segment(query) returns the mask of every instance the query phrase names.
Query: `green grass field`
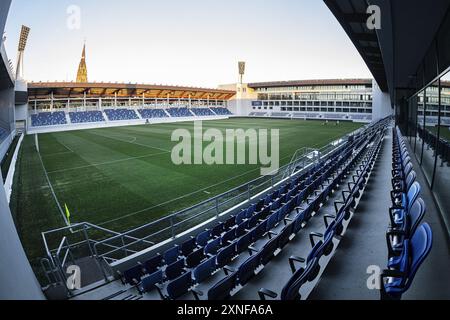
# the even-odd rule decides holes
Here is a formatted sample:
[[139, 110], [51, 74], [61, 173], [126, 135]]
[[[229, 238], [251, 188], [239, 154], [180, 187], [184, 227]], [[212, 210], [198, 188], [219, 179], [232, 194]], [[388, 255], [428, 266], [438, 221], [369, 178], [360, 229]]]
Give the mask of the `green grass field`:
[[[193, 205], [258, 177], [260, 166], [252, 165], [205, 165], [175, 166], [171, 160], [171, 150], [176, 143], [170, 141], [173, 130], [183, 127], [193, 132], [193, 123], [182, 123], [87, 130], [39, 135], [39, 146], [44, 166], [61, 205], [67, 204], [70, 209], [72, 222], [90, 222], [117, 231], [124, 231]], [[55, 203], [35, 146], [34, 136], [26, 136], [18, 160], [18, 168], [11, 202], [11, 206], [20, 236], [29, 257], [36, 264], [35, 258], [43, 256], [43, 247], [40, 232], [65, 225], [64, 220]], [[319, 148], [359, 128], [360, 124], [341, 122], [338, 126], [330, 124], [326, 126], [320, 121], [251, 119], [235, 119], [203, 122], [204, 129], [215, 128], [222, 130], [240, 128], [255, 128], [280, 129], [280, 165], [288, 164], [295, 151], [303, 147]]]

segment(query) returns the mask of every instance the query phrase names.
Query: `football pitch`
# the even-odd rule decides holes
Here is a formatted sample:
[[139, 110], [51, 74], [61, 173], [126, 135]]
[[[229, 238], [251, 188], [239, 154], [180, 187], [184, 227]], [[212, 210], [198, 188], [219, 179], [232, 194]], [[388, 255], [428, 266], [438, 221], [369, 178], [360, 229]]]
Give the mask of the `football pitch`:
[[[188, 207], [257, 178], [260, 173], [260, 165], [174, 165], [171, 158], [172, 148], [178, 143], [170, 141], [173, 131], [181, 128], [193, 131], [193, 122], [109, 128], [42, 134], [38, 135], [40, 156], [36, 149], [35, 135], [26, 136], [19, 155], [11, 203], [11, 207], [18, 231], [30, 260], [35, 264], [36, 258], [44, 256], [41, 232], [64, 226], [65, 222], [52, 194], [52, 188], [61, 206], [67, 205], [71, 214], [71, 222], [89, 222], [116, 231], [125, 231]], [[320, 121], [257, 119], [232, 119], [203, 122], [203, 129], [215, 128], [223, 132], [227, 129], [280, 129], [280, 166], [289, 163], [295, 151], [303, 147], [319, 148], [363, 126], [357, 123], [341, 122], [338, 126], [333, 122], [327, 125]]]

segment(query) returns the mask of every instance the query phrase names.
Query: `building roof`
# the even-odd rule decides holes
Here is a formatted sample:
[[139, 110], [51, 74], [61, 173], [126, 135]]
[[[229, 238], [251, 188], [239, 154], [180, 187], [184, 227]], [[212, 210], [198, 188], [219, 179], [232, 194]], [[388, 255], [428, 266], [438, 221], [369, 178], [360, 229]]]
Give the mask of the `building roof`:
[[81, 98], [86, 94], [86, 98], [104, 98], [113, 97], [117, 94], [117, 98], [142, 97], [144, 93], [146, 98], [167, 99], [168, 96], [173, 99], [184, 98], [189, 98], [189, 94], [192, 99], [200, 99], [223, 100], [230, 100], [236, 93], [235, 91], [227, 90], [202, 88], [175, 86], [136, 84], [114, 83], [87, 83], [65, 82], [32, 82], [28, 84], [28, 94], [30, 99], [48, 99], [53, 92], [54, 98]]
[[285, 87], [308, 86], [314, 86], [337, 85], [372, 85], [372, 79], [326, 79], [322, 80], [304, 80], [282, 81], [271, 82], [249, 83], [247, 87], [254, 88], [264, 88]]
[[341, 0], [337, 1], [333, 0], [324, 0], [324, 1], [348, 35], [368, 67], [382, 91], [387, 92], [388, 90], [388, 83], [385, 70], [385, 66], [376, 31], [368, 29], [367, 22], [370, 16], [367, 12], [367, 0]]

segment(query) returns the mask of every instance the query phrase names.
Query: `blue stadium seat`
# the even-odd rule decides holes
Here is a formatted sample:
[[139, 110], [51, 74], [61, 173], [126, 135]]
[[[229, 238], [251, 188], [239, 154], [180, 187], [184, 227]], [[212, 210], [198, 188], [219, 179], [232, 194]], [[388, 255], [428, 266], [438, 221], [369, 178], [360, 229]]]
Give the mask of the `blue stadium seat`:
[[236, 272], [232, 274], [223, 279], [208, 290], [208, 300], [213, 301], [221, 301], [228, 300], [231, 296], [231, 292], [236, 288], [237, 284], [237, 272]]
[[186, 264], [188, 268], [194, 268], [198, 266], [206, 257], [204, 251], [204, 249], [199, 248], [189, 255], [186, 259]]
[[184, 273], [185, 271], [185, 259], [181, 259], [167, 266], [166, 270], [165, 268], [165, 273], [166, 277], [168, 280], [172, 280], [178, 277]]
[[141, 292], [143, 293], [147, 293], [152, 291], [156, 289], [160, 294], [162, 297], [160, 286], [164, 281], [163, 271], [161, 270], [160, 270], [142, 278], [141, 288]]
[[223, 268], [227, 265], [232, 262], [233, 259], [237, 256], [236, 243], [234, 243], [225, 247], [221, 250], [219, 252], [217, 256], [217, 264], [218, 268]]
[[211, 258], [210, 258], [202, 263], [197, 267], [195, 269], [193, 272], [194, 279], [196, 284], [199, 284], [203, 282], [209, 277], [217, 270], [216, 262], [216, 258], [215, 256]]
[[192, 276], [192, 272], [189, 272], [168, 283], [167, 288], [167, 298], [171, 300], [175, 300], [181, 297], [186, 294], [190, 291], [193, 284]]
[[[314, 259], [309, 262], [305, 268], [299, 268], [289, 280], [285, 285], [281, 291], [279, 299], [285, 301], [301, 300], [300, 290], [304, 284], [308, 283], [313, 276], [310, 275], [315, 273], [318, 265], [318, 259]], [[278, 296], [278, 294], [274, 292], [264, 288], [259, 291], [259, 298], [264, 301], [268, 298], [276, 299]]]
[[134, 267], [127, 270], [123, 272], [123, 276], [122, 278], [125, 284], [126, 283], [134, 286], [139, 284], [141, 281], [141, 279], [144, 275], [144, 271], [142, 265], [138, 265]]
[[156, 256], [150, 259], [144, 263], [144, 267], [147, 274], [152, 274], [158, 270], [162, 265], [163, 261], [163, 257], [159, 254], [156, 255]]
[[216, 255], [218, 251], [221, 247], [221, 239], [219, 238], [216, 239], [208, 243], [205, 247], [204, 251], [206, 256], [212, 255], [210, 256], [212, 256]]
[[179, 258], [179, 253], [180, 255], [179, 248], [176, 244], [173, 248], [167, 250], [163, 255], [164, 261], [166, 265], [172, 264], [172, 263], [176, 262]]
[[197, 247], [197, 243], [195, 238], [192, 237], [192, 238], [186, 241], [180, 245], [180, 251], [182, 256], [186, 257], [190, 255]]
[[245, 286], [256, 274], [256, 270], [261, 266], [261, 255], [262, 254], [258, 253], [257, 254], [250, 256], [245, 262], [241, 264], [237, 272], [238, 276], [238, 281], [241, 286]]
[[429, 254], [432, 248], [433, 237], [431, 229], [428, 224], [424, 224], [418, 227], [411, 239], [404, 242], [404, 248], [400, 257], [396, 258], [398, 262], [394, 263], [390, 262], [391, 268], [384, 271], [381, 277], [382, 281], [381, 295], [382, 299], [401, 299], [402, 296], [410, 287], [418, 270]]
[[211, 240], [212, 236], [211, 231], [209, 230], [205, 230], [205, 231], [200, 233], [197, 237], [196, 239], [197, 243], [197, 245], [201, 247], [205, 247], [209, 240]]

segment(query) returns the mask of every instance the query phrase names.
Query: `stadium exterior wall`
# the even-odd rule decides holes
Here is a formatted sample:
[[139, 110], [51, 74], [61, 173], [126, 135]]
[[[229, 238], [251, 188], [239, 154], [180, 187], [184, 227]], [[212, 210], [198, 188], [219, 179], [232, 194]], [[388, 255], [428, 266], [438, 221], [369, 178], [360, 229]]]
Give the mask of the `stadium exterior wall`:
[[[4, 188], [0, 187], [0, 250], [1, 254], [0, 265], [0, 300], [41, 300], [45, 299], [40, 286], [32, 270], [19, 238], [8, 204]], [[4, 81], [0, 82], [0, 108], [6, 110], [2, 110], [2, 114], [7, 115], [10, 122], [10, 135], [8, 145], [10, 144], [11, 136], [14, 132], [14, 118], [9, 116], [14, 116], [14, 82], [8, 60], [4, 51], [3, 39], [0, 39], [2, 52], [0, 62], [1, 77]], [[11, 2], [11, 0], [2, 0], [0, 3], [0, 34], [3, 34], [4, 29]]]
[[390, 94], [387, 92], [383, 92], [378, 85], [374, 79], [373, 81], [373, 121], [377, 121], [385, 118], [389, 116], [393, 115], [393, 111]]

